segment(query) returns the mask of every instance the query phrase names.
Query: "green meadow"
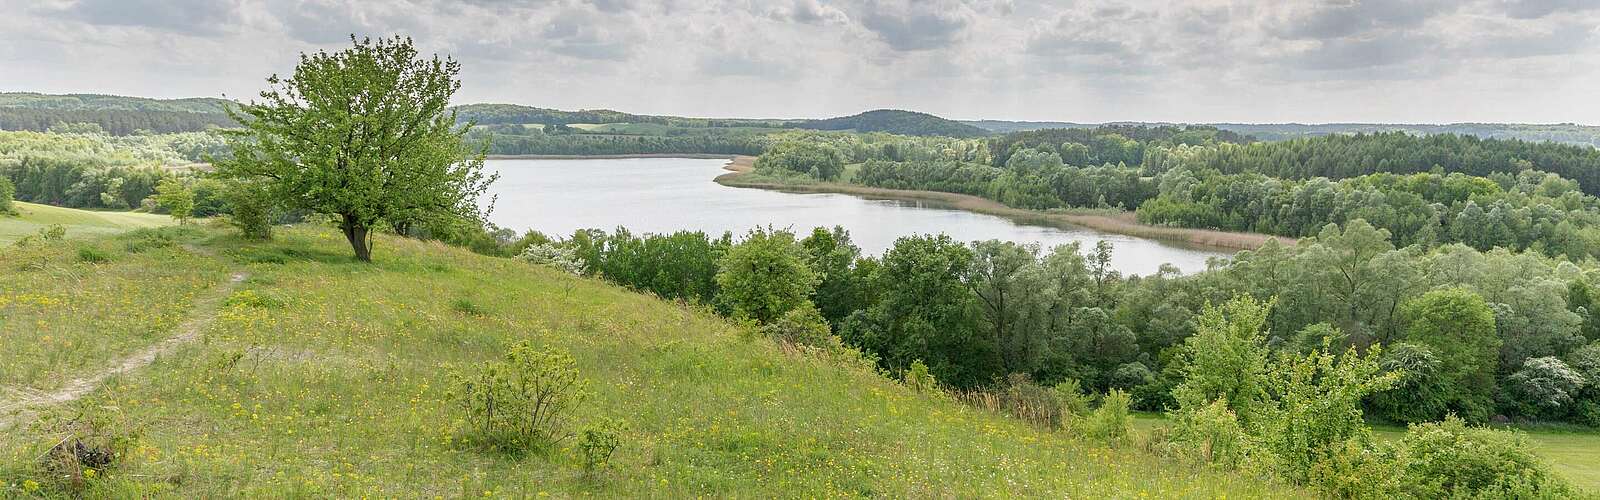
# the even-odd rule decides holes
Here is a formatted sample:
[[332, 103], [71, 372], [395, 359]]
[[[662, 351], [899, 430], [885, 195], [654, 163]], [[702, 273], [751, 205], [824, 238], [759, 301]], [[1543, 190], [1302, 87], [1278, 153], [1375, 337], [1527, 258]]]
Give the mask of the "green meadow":
[[128, 212], [93, 211], [22, 202], [13, 202], [19, 216], [0, 216], [0, 247], [7, 246], [24, 237], [35, 234], [53, 225], [60, 225], [67, 231], [67, 236], [72, 237], [119, 233], [134, 229], [170, 225], [174, 223], [170, 217], [163, 215]]
[[[513, 260], [487, 257], [435, 243], [380, 236], [375, 264], [353, 262], [338, 231], [320, 226], [282, 230], [272, 243], [245, 243], [221, 230], [183, 227], [49, 243], [0, 257], [0, 366], [19, 367], [0, 378], [0, 409], [100, 371], [126, 353], [155, 345], [183, 318], [207, 317], [195, 340], [159, 354], [150, 365], [114, 376], [76, 402], [37, 408], [39, 416], [0, 434], [0, 495], [116, 497], [148, 496], [431, 497], [495, 496], [816, 497], [820, 496], [1181, 498], [1300, 497], [1308, 493], [1265, 480], [1160, 458], [1129, 444], [1111, 447], [908, 389], [851, 356], [794, 351], [705, 311]], [[586, 471], [569, 440], [553, 449], [521, 455], [487, 451], [461, 442], [464, 413], [454, 397], [451, 374], [493, 359], [521, 340], [571, 353], [592, 394], [574, 414], [573, 427], [603, 416], [621, 420], [627, 426], [610, 467]], [[36, 459], [59, 439], [48, 423], [87, 413], [115, 416], [134, 438], [127, 460], [68, 489], [40, 476]], [[81, 246], [95, 245], [105, 258], [82, 260]], [[227, 283], [234, 272], [248, 275], [236, 286]]]

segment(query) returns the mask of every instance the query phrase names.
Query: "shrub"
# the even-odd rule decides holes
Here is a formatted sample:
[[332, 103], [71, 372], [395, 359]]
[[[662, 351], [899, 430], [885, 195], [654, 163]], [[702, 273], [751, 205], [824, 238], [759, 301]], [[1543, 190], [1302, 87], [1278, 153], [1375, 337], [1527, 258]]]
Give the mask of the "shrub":
[[1057, 383], [1052, 389], [1056, 397], [1061, 403], [1064, 415], [1081, 416], [1089, 415], [1093, 398], [1082, 389], [1081, 384], [1078, 380], [1069, 378]]
[[1540, 357], [1526, 360], [1523, 367], [1509, 377], [1507, 381], [1514, 393], [1519, 397], [1515, 400], [1524, 407], [1523, 414], [1554, 414], [1558, 410], [1571, 406], [1578, 391], [1588, 383], [1585, 377], [1577, 371], [1572, 369], [1563, 361], [1554, 357]]
[[908, 368], [902, 375], [902, 383], [908, 387], [918, 392], [923, 393], [932, 392], [937, 390], [939, 386], [935, 378], [929, 371], [927, 365], [920, 360], [914, 360]]
[[111, 257], [110, 253], [103, 249], [95, 246], [82, 246], [77, 249], [77, 257], [80, 262], [91, 263], [101, 263], [110, 261]]
[[471, 316], [481, 317], [488, 314], [487, 310], [470, 299], [466, 298], [456, 298], [451, 303], [451, 308], [457, 312]]
[[1556, 478], [1532, 451], [1524, 435], [1514, 432], [1470, 427], [1462, 420], [1452, 415], [1441, 422], [1412, 425], [1402, 440], [1397, 455], [1401, 487], [1407, 495], [1423, 498], [1465, 497], [1512, 498], [1549, 497], [1558, 498], [1571, 495], [1570, 487]]
[[776, 321], [761, 327], [761, 331], [769, 337], [787, 344], [815, 347], [827, 347], [835, 344], [830, 328], [817, 309], [808, 302], [785, 313]]
[[1126, 438], [1131, 430], [1132, 420], [1129, 410], [1131, 403], [1131, 397], [1124, 391], [1113, 389], [1101, 400], [1101, 405], [1097, 408], [1084, 420], [1083, 433], [1086, 437], [1111, 443], [1116, 443]]
[[621, 445], [621, 434], [626, 431], [626, 426], [622, 421], [605, 417], [600, 417], [588, 424], [579, 434], [577, 447], [581, 454], [586, 471], [591, 473], [608, 465], [612, 455]]
[[1057, 428], [1064, 424], [1064, 411], [1061, 400], [1055, 390], [1038, 385], [1026, 373], [1015, 373], [1008, 376], [1003, 385], [997, 388], [962, 392], [957, 394], [958, 399], [969, 405], [1004, 414], [1044, 428]]
[[245, 181], [233, 181], [226, 184], [222, 196], [229, 210], [228, 223], [241, 231], [242, 236], [249, 239], [265, 240], [271, 238], [272, 221], [275, 216], [276, 204], [274, 200], [260, 183]]
[[1204, 406], [1183, 409], [1173, 413], [1173, 442], [1179, 445], [1179, 449], [1193, 458], [1230, 469], [1243, 465], [1252, 445], [1252, 439], [1239, 422], [1236, 415], [1222, 398]]
[[575, 360], [568, 354], [552, 349], [536, 349], [525, 341], [511, 347], [502, 359], [483, 363], [475, 373], [456, 375], [456, 388], [453, 394], [466, 414], [466, 441], [502, 451], [517, 453], [530, 450], [549, 450], [571, 435], [567, 427], [572, 412], [587, 396], [587, 382], [580, 379]]
[[581, 260], [577, 257], [575, 249], [570, 246], [546, 242], [528, 245], [517, 257], [522, 260], [533, 264], [553, 267], [569, 274], [578, 275], [583, 274], [584, 266]]

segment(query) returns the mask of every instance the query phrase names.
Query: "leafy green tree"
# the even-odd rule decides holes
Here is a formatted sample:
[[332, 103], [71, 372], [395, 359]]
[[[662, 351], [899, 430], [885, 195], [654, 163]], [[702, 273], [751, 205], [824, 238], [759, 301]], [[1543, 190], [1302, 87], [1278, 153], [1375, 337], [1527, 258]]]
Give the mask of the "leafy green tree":
[[157, 187], [156, 202], [159, 206], [167, 210], [172, 217], [178, 220], [181, 224], [185, 224], [191, 216], [194, 208], [194, 193], [181, 180], [174, 178], [169, 178], [162, 181]]
[[1353, 347], [1338, 356], [1319, 349], [1306, 355], [1283, 354], [1271, 363], [1271, 374], [1267, 379], [1267, 403], [1261, 406], [1251, 428], [1264, 448], [1273, 454], [1282, 474], [1296, 482], [1307, 481], [1318, 464], [1338, 447], [1351, 440], [1363, 441], [1369, 436], [1360, 405], [1365, 397], [1393, 388], [1401, 373], [1382, 371], [1379, 364], [1380, 348], [1374, 348], [1362, 356]]
[[837, 226], [830, 230], [819, 227], [800, 242], [808, 254], [808, 267], [820, 277], [812, 301], [825, 319], [836, 328], [851, 313], [866, 306], [867, 282], [854, 266], [860, 255], [860, 249], [853, 244], [847, 231], [842, 227]]
[[451, 97], [459, 88], [459, 63], [452, 59], [420, 59], [409, 38], [352, 39], [353, 47], [333, 53], [302, 54], [292, 78], [268, 77], [269, 89], [260, 93], [261, 101], [253, 101], [229, 112], [245, 129], [229, 133], [232, 156], [215, 161], [221, 178], [258, 179], [287, 207], [335, 216], [357, 259], [371, 261], [371, 230], [385, 224], [402, 226], [433, 218], [482, 219], [478, 198], [495, 177], [482, 174], [483, 155], [468, 148], [463, 138], [470, 127], [457, 125], [454, 111], [447, 110]]
[[15, 212], [13, 201], [15, 193], [15, 187], [9, 178], [0, 175], [0, 215], [7, 215]]
[[756, 229], [749, 233], [744, 240], [730, 249], [718, 262], [716, 281], [720, 289], [719, 298], [735, 316], [747, 317], [763, 324], [770, 323], [796, 307], [806, 304], [818, 281], [816, 275], [806, 264], [808, 254], [790, 232], [767, 229]]
[[1172, 391], [1181, 409], [1199, 409], [1218, 400], [1226, 400], [1230, 410], [1249, 426], [1267, 397], [1269, 371], [1267, 364], [1269, 351], [1265, 345], [1263, 326], [1274, 302], [1264, 302], [1242, 294], [1219, 306], [1207, 305], [1198, 319], [1197, 332], [1185, 341], [1181, 351], [1183, 380]]
[[1507, 378], [1507, 382], [1520, 404], [1531, 408], [1524, 410], [1524, 414], [1560, 416], [1573, 403], [1579, 392], [1589, 381], [1582, 374], [1571, 368], [1563, 361], [1554, 357], [1540, 357], [1526, 360], [1520, 369]]
[[1447, 408], [1471, 420], [1483, 421], [1490, 415], [1495, 387], [1494, 380], [1501, 341], [1496, 332], [1494, 314], [1482, 296], [1463, 288], [1452, 288], [1431, 291], [1404, 304], [1404, 315], [1410, 323], [1405, 341], [1427, 346], [1439, 356], [1438, 376], [1448, 397]]
[[922, 360], [939, 380], [960, 387], [969, 387], [992, 380], [1001, 373], [998, 357], [992, 345], [976, 333], [972, 294], [961, 278], [970, 272], [974, 257], [968, 248], [945, 235], [919, 235], [900, 238], [884, 255], [870, 281], [877, 296], [872, 306], [851, 315], [840, 334], [845, 340], [878, 354], [885, 369], [896, 371], [903, 370], [916, 360]]

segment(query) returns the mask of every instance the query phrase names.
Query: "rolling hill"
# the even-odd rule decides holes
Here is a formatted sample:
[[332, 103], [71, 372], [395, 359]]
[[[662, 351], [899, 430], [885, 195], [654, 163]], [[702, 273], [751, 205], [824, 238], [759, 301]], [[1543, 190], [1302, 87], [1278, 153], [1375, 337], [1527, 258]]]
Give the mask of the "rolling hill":
[[[0, 339], [8, 339], [0, 365], [20, 368], [0, 374], [0, 408], [16, 408], [15, 397], [72, 390], [74, 378], [92, 376], [136, 353], [162, 349], [148, 366], [108, 378], [69, 404], [31, 406], [43, 417], [95, 411], [138, 431], [127, 461], [72, 486], [83, 497], [382, 496], [431, 497], [699, 497], [883, 496], [890, 497], [1304, 497], [1305, 491], [1157, 457], [1132, 446], [1107, 447], [914, 390], [883, 376], [855, 357], [785, 348], [701, 310], [515, 260], [484, 257], [434, 243], [380, 236], [375, 264], [355, 263], [335, 230], [318, 226], [282, 231], [273, 243], [247, 243], [216, 231], [186, 226], [0, 254], [0, 268], [17, 269], [22, 261], [48, 264], [0, 274]], [[451, 374], [497, 358], [518, 341], [570, 353], [590, 392], [572, 416], [572, 427], [606, 416], [626, 423], [611, 467], [586, 472], [572, 441], [542, 453], [515, 455], [476, 448], [457, 439], [465, 425]], [[46, 417], [0, 435], [0, 495], [70, 492], [37, 472], [36, 458], [58, 440]], [[71, 251], [94, 244], [108, 255], [101, 263], [80, 262]], [[58, 345], [87, 345], [96, 349], [58, 350]], [[132, 245], [139, 241], [168, 241], [164, 246]]]
[[860, 132], [883, 132], [906, 135], [962, 137], [976, 137], [990, 135], [990, 131], [974, 126], [925, 113], [900, 110], [880, 109], [849, 116], [817, 120], [791, 122], [791, 126], [797, 128], [821, 130], [852, 130]]

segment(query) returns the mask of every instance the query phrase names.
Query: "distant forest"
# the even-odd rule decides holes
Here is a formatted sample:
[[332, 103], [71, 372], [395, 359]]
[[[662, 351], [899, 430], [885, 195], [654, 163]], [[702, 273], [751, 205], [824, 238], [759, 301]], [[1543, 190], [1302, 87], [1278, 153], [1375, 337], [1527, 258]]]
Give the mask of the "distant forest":
[[[1271, 124], [1211, 123], [1205, 125], [1267, 141], [1275, 141], [1299, 138], [1362, 133], [1401, 132], [1413, 135], [1455, 134], [1498, 139], [1518, 139], [1526, 141], [1562, 143], [1600, 147], [1600, 126], [1570, 124], [1512, 124], [1490, 123], [1416, 124], [1337, 123], [1327, 124], [1309, 124], [1287, 123]], [[1085, 129], [1106, 126], [1169, 126], [1175, 124], [1154, 122], [1117, 122], [1102, 124], [1062, 122], [1009, 121], [999, 120], [972, 120], [960, 122], [997, 133], [1006, 133], [1048, 129]]]

